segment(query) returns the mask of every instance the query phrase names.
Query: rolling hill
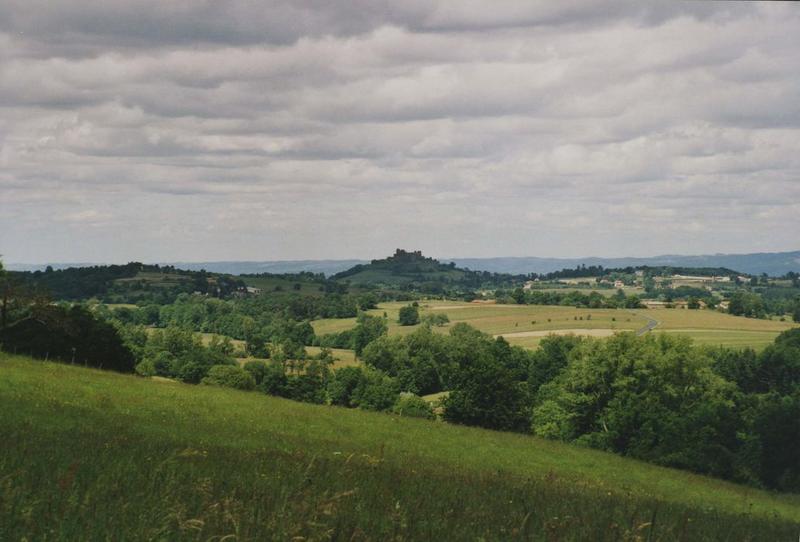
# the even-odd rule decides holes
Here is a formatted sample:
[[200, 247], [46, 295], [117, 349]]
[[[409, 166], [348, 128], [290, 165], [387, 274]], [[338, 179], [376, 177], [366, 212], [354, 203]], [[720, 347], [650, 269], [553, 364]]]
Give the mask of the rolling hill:
[[794, 540], [800, 527], [800, 496], [778, 495], [594, 451], [530, 437], [355, 410], [297, 403], [256, 393], [160, 381], [0, 354], [0, 539], [73, 539], [400, 540]]
[[456, 268], [455, 264], [443, 264], [432, 258], [425, 257], [419, 251], [408, 252], [398, 248], [394, 255], [382, 260], [373, 260], [368, 264], [359, 264], [345, 271], [336, 274], [333, 278], [337, 280], [345, 280], [355, 285], [377, 285], [393, 287], [398, 287], [414, 283], [451, 283], [460, 281], [466, 277], [468, 273], [464, 270]]
[[[457, 267], [480, 271], [517, 274], [547, 273], [581, 265], [601, 265], [606, 268], [618, 268], [642, 266], [713, 267], [727, 267], [743, 273], [754, 274], [766, 273], [772, 276], [781, 276], [790, 271], [800, 272], [800, 251], [739, 254], [677, 255], [666, 255], [651, 257], [626, 257], [612, 258], [594, 257], [572, 258], [517, 257], [463, 258], [440, 258], [443, 263], [454, 263]], [[346, 259], [342, 260], [303, 260], [247, 261], [174, 262], [161, 264], [188, 270], [205, 270], [209, 272], [232, 274], [282, 273], [296, 273], [305, 271], [332, 275], [349, 269], [357, 265], [369, 265], [369, 260]], [[9, 263], [7, 269], [21, 271], [44, 270], [48, 264]], [[79, 264], [51, 263], [53, 269], [94, 265], [99, 264]]]

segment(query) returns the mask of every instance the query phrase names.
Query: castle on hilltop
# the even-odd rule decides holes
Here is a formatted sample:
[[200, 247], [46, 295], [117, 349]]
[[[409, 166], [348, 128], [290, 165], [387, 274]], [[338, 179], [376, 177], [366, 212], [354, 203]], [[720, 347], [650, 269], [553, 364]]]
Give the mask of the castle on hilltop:
[[431, 258], [423, 257], [421, 250], [412, 251], [408, 251], [398, 248], [393, 255], [383, 260], [373, 260], [372, 263], [407, 263], [428, 262], [435, 261]]

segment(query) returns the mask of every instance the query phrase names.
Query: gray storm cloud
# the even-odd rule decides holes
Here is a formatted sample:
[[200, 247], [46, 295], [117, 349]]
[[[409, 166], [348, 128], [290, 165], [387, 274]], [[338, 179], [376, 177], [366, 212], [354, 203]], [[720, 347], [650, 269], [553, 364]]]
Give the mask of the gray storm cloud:
[[793, 4], [702, 2], [494, 2], [383, 2], [49, 2], [0, 0], [0, 253], [6, 261], [125, 261], [377, 257], [403, 245], [440, 256], [540, 255], [544, 256], [631, 255], [797, 249], [800, 213], [800, 8]]

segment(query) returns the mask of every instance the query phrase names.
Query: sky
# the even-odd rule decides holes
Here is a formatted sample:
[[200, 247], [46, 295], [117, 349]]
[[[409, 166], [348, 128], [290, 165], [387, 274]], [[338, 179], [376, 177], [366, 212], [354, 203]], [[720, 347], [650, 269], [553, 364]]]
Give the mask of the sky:
[[384, 257], [400, 247], [440, 257], [540, 256], [547, 257], [634, 256], [798, 250], [800, 241], [800, 3], [504, 1], [360, 0], [349, 1], [85, 0], [0, 0], [0, 256], [6, 263], [330, 259]]

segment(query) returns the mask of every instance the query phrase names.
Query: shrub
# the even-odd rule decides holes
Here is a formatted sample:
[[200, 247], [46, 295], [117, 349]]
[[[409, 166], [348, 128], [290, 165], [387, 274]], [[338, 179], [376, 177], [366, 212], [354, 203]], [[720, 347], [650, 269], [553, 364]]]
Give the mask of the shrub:
[[420, 320], [418, 306], [410, 305], [401, 308], [399, 312], [399, 320], [400, 325], [405, 326], [410, 326], [418, 324]]
[[206, 377], [209, 371], [207, 366], [196, 361], [192, 361], [184, 364], [178, 372], [178, 378], [185, 383], [198, 384]]
[[202, 383], [212, 385], [228, 387], [243, 390], [251, 390], [255, 388], [255, 381], [252, 375], [247, 371], [240, 367], [227, 365], [217, 365], [210, 368], [206, 377], [202, 379]]
[[419, 396], [409, 393], [401, 393], [398, 399], [392, 408], [393, 413], [401, 416], [414, 417], [428, 419], [434, 419], [435, 415], [433, 409], [429, 403]]
[[252, 360], [245, 363], [243, 368], [247, 371], [252, 375], [256, 385], [260, 385], [269, 371], [269, 367], [266, 362], [258, 360]]
[[267, 394], [277, 396], [286, 397], [288, 380], [283, 367], [280, 363], [275, 362], [268, 364], [259, 386], [259, 390]]

